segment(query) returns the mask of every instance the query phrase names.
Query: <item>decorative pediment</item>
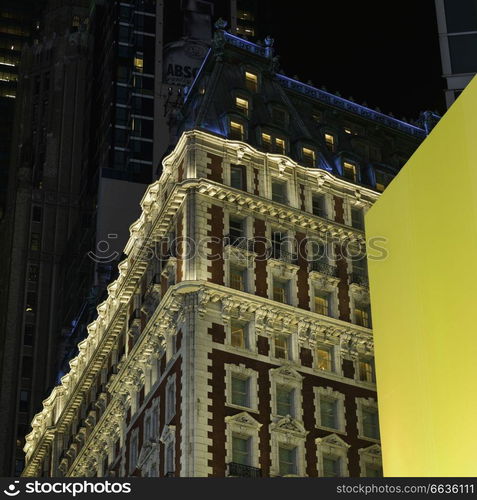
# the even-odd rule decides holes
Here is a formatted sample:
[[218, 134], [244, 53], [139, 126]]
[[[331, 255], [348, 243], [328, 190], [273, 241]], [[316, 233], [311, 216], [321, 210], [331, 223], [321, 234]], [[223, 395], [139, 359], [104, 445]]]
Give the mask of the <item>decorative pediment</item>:
[[354, 297], [355, 299], [364, 305], [369, 305], [370, 303], [370, 298], [369, 289], [365, 286], [361, 284], [354, 283], [350, 283], [350, 291]]
[[285, 365], [274, 369], [270, 370], [271, 373], [274, 378], [279, 377], [283, 379], [290, 379], [294, 381], [303, 381], [303, 376], [298, 373], [295, 369], [289, 366]]
[[340, 437], [336, 434], [334, 434], [334, 433], [322, 438], [317, 438], [315, 441], [317, 445], [322, 446], [327, 445], [333, 447], [350, 448], [350, 446], [352, 446], [347, 443]]
[[262, 425], [249, 414], [246, 412], [242, 412], [232, 416], [225, 417], [225, 422], [228, 424], [234, 424], [241, 427], [252, 429], [259, 429]]
[[160, 440], [163, 444], [166, 444], [170, 442], [175, 436], [176, 427], [173, 425], [169, 425], [165, 426], [161, 435]]
[[150, 440], [145, 441], [140, 451], [137, 463], [137, 467], [140, 469], [142, 468], [153, 452], [158, 447], [159, 443], [154, 440], [148, 439]]
[[358, 450], [359, 455], [365, 455], [372, 456], [376, 458], [381, 458], [382, 454], [381, 446], [378, 444], [374, 444], [374, 445], [364, 448]]
[[306, 431], [302, 423], [296, 420], [289, 416], [287, 416], [274, 423], [270, 424], [270, 430], [277, 432], [289, 433], [297, 436], [304, 437], [309, 433]]

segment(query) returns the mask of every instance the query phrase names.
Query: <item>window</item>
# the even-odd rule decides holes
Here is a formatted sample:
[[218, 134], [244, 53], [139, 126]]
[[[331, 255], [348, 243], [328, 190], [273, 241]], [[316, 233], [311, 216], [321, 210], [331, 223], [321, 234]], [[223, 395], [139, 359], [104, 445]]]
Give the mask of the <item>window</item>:
[[246, 167], [242, 165], [231, 165], [231, 187], [245, 191], [247, 189], [246, 176]]
[[250, 382], [249, 378], [243, 378], [236, 375], [232, 375], [231, 379], [232, 387], [232, 398], [231, 400], [232, 404], [237, 405], [243, 407], [250, 407], [249, 386]]
[[356, 208], [352, 207], [351, 210], [351, 224], [353, 228], [361, 230], [364, 230], [364, 217], [363, 210], [359, 208]]
[[31, 233], [30, 244], [30, 250], [33, 251], [39, 251], [40, 249], [41, 242], [40, 239], [40, 233], [34, 232]]
[[146, 440], [150, 439], [152, 436], [152, 420], [150, 415], [149, 415], [145, 418], [144, 429], [144, 436]]
[[367, 328], [371, 328], [370, 314], [370, 310], [369, 305], [360, 303], [355, 301], [354, 316], [355, 314], [355, 324]]
[[244, 348], [248, 348], [248, 329], [246, 324], [236, 321], [232, 321], [231, 328], [231, 345], [235, 347]]
[[36, 292], [27, 292], [26, 302], [26, 306], [25, 308], [26, 312], [33, 313], [35, 312], [37, 303], [37, 296]]
[[233, 244], [241, 242], [244, 237], [245, 233], [245, 228], [244, 219], [234, 216], [230, 216], [229, 221], [229, 235], [232, 246]]
[[375, 171], [376, 183], [376, 190], [382, 192], [385, 190], [385, 189], [389, 184], [391, 180], [392, 176], [389, 175], [381, 171], [377, 170]]
[[166, 415], [166, 419], [168, 423], [174, 416], [176, 412], [176, 404], [175, 381], [175, 377], [169, 380], [167, 385], [166, 392], [166, 409], [167, 407]]
[[257, 74], [247, 71], [245, 73], [245, 81], [246, 87], [250, 92], [254, 92], [254, 93], [258, 91], [258, 78]]
[[81, 23], [80, 18], [79, 16], [75, 15], [72, 19], [72, 27], [77, 28], [79, 27]]
[[172, 473], [175, 472], [174, 448], [174, 447], [174, 442], [169, 442], [166, 447], [165, 460], [165, 468], [166, 474]]
[[29, 408], [30, 394], [30, 392], [25, 390], [21, 390], [20, 392], [19, 409], [20, 412], [28, 412]]
[[288, 282], [275, 278], [273, 280], [273, 300], [286, 304], [289, 303], [288, 288]]
[[39, 271], [39, 267], [36, 265], [30, 265], [29, 268], [28, 276], [28, 280], [32, 282], [36, 282], [38, 281]]
[[331, 346], [327, 346], [321, 345], [316, 348], [316, 362], [318, 370], [329, 371], [334, 371], [333, 354], [333, 349]]
[[286, 190], [286, 186], [285, 182], [277, 180], [272, 180], [272, 200], [279, 203], [286, 204], [287, 202]]
[[291, 448], [282, 446], [279, 446], [279, 474], [283, 476], [288, 475], [293, 475], [297, 474], [297, 455], [295, 447]]
[[244, 138], [244, 128], [242, 124], [237, 122], [231, 121], [230, 124], [230, 128], [229, 137], [230, 139], [239, 140], [243, 140]]
[[286, 154], [286, 143], [285, 139], [277, 137], [273, 137], [267, 133], [262, 133], [261, 136], [262, 147], [265, 151], [272, 152], [280, 154]]
[[34, 340], [34, 334], [35, 326], [31, 324], [25, 324], [24, 331], [24, 345], [27, 346], [33, 346]]
[[250, 465], [251, 461], [250, 450], [250, 437], [240, 437], [233, 434], [232, 443], [232, 462], [243, 465]]
[[329, 316], [330, 314], [330, 302], [329, 300], [330, 294], [326, 292], [320, 291], [315, 293], [315, 300], [314, 298], [315, 306], [315, 312], [322, 315]]
[[365, 477], [377, 478], [378, 477], [383, 477], [383, 473], [382, 466], [381, 466], [377, 464], [366, 464], [365, 471]]
[[321, 426], [326, 427], [332, 429], [338, 429], [337, 420], [337, 409], [338, 405], [336, 400], [325, 397], [320, 397], [320, 422]]
[[245, 291], [245, 270], [234, 266], [231, 266], [229, 271], [230, 287], [236, 290]]
[[275, 145], [274, 152], [284, 155], [286, 151], [286, 144], [284, 139], [280, 138], [275, 138]]
[[276, 411], [278, 416], [284, 417], [288, 416], [295, 417], [294, 404], [294, 389], [283, 386], [277, 386], [276, 391], [276, 400], [277, 404]]
[[335, 152], [335, 144], [336, 146], [335, 136], [329, 133], [325, 133], [324, 136], [327, 149], [331, 152]]
[[311, 168], [315, 167], [316, 162], [316, 158], [315, 151], [312, 150], [307, 148], [303, 148], [302, 150], [302, 154], [303, 162], [304, 166]]
[[324, 218], [326, 218], [327, 214], [326, 213], [326, 203], [325, 196], [320, 194], [316, 194], [312, 196], [312, 213], [317, 216]]
[[370, 357], [369, 358], [359, 359], [358, 364], [358, 368], [359, 380], [362, 381], [373, 383], [375, 382], [375, 369], [374, 358]]
[[323, 477], [340, 477], [340, 457], [324, 456], [323, 459]]
[[315, 111], [314, 115], [313, 113], [312, 116], [313, 120], [318, 124], [322, 122], [323, 118], [322, 113], [319, 111]]
[[32, 210], [32, 221], [35, 222], [41, 222], [42, 216], [42, 211], [41, 207], [37, 206], [34, 206]]
[[134, 59], [134, 68], [136, 72], [138, 72], [142, 73], [144, 68], [144, 64], [143, 55], [141, 54], [137, 54]]
[[289, 335], [283, 335], [277, 334], [274, 338], [274, 352], [275, 358], [282, 359], [289, 359]]
[[262, 147], [267, 151], [271, 151], [272, 149], [272, 139], [271, 135], [264, 133], [262, 133], [261, 136]]
[[236, 97], [235, 100], [235, 107], [236, 107], [238, 111], [242, 112], [245, 116], [248, 116], [249, 112], [249, 101], [246, 99], [240, 97]]
[[357, 173], [356, 165], [353, 163], [348, 162], [344, 162], [343, 167], [343, 176], [344, 178], [353, 182], [357, 181], [356, 171]]
[[377, 409], [369, 406], [362, 406], [362, 428], [363, 436], [374, 439], [379, 439], [379, 430], [378, 413]]
[[365, 129], [361, 125], [355, 124], [349, 124], [349, 123], [345, 125], [344, 129], [345, 133], [352, 135], [357, 135], [364, 136], [365, 134]]

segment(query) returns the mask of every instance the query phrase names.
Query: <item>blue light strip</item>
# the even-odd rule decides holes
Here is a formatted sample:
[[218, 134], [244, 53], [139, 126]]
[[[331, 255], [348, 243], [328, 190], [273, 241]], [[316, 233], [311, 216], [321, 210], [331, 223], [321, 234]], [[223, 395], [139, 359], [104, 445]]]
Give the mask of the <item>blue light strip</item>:
[[424, 129], [400, 120], [394, 118], [356, 103], [350, 101], [309, 85], [290, 78], [284, 75], [278, 74], [275, 76], [280, 80], [281, 84], [287, 88], [298, 92], [326, 103], [357, 114], [365, 118], [370, 119], [399, 130], [419, 137], [425, 137], [426, 133]]

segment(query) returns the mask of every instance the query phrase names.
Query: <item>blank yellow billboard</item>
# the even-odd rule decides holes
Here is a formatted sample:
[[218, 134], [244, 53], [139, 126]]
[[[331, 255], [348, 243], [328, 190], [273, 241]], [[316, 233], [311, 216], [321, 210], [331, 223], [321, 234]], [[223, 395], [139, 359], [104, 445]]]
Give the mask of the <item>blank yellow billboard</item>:
[[[371, 300], [372, 307], [384, 475], [390, 477], [402, 476], [477, 477], [477, 77], [471, 83], [446, 114], [366, 216]], [[384, 247], [386, 255], [372, 249], [377, 246]]]

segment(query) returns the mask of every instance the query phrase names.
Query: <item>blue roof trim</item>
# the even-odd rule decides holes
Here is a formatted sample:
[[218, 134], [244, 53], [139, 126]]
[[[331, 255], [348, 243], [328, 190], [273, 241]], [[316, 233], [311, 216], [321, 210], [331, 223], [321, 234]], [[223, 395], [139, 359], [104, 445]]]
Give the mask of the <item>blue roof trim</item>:
[[[358, 115], [362, 117], [382, 124], [419, 138], [426, 138], [426, 133], [425, 129], [419, 127], [394, 118], [343, 98], [280, 74], [276, 74], [277, 78], [280, 84], [288, 89], [302, 94], [328, 104]], [[238, 48], [245, 50], [261, 57], [268, 58], [269, 54], [266, 48], [224, 31], [223, 34], [228, 43]]]

